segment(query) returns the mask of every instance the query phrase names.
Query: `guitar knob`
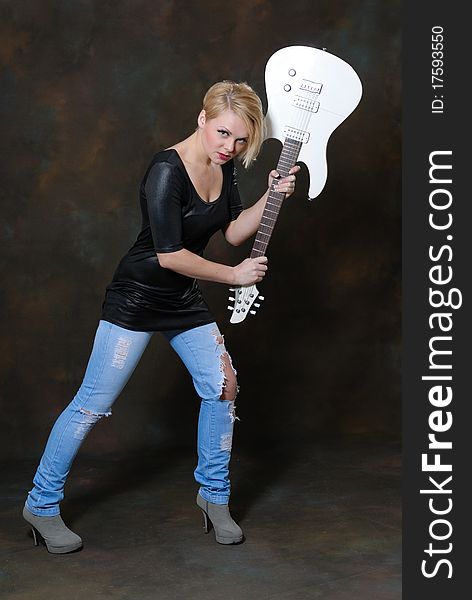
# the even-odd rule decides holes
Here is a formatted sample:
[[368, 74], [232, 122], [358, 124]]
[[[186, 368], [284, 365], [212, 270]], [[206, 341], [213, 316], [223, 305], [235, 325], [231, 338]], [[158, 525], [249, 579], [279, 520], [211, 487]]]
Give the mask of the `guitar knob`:
[[291, 76], [292, 77], [296, 75], [296, 73], [295, 69], [291, 68], [288, 72], [289, 76]]
[[250, 314], [255, 315], [256, 313], [257, 312], [252, 310], [251, 309]]
[[284, 91], [288, 92], [291, 91], [291, 86], [289, 84], [285, 84], [287, 85], [284, 85]]

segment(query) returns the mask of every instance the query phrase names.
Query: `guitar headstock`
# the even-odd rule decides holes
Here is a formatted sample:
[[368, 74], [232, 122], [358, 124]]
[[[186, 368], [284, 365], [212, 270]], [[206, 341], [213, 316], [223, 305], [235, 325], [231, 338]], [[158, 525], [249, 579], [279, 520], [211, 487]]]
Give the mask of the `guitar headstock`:
[[263, 301], [264, 297], [260, 296], [256, 286], [252, 284], [252, 286], [232, 288], [229, 290], [235, 294], [229, 297], [229, 300], [234, 303], [233, 306], [228, 306], [228, 310], [232, 310], [232, 315], [230, 321], [233, 324], [242, 322], [248, 314], [256, 314], [256, 309], [260, 307], [260, 304], [256, 302], [256, 300]]

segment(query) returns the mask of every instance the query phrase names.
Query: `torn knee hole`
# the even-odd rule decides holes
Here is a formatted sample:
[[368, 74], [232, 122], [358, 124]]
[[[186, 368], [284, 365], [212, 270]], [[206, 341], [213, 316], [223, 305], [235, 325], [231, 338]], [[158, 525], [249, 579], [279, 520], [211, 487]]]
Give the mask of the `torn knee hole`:
[[238, 388], [237, 383], [236, 374], [231, 362], [230, 358], [227, 351], [220, 356], [221, 364], [221, 370], [223, 375], [222, 390], [221, 394], [220, 399], [234, 401], [236, 397], [238, 392]]
[[83, 408], [79, 408], [79, 412], [81, 416], [77, 421], [75, 429], [73, 433], [74, 438], [80, 440], [84, 440], [87, 436], [90, 431], [95, 425], [103, 416], [107, 417], [111, 415], [111, 411], [102, 413], [93, 413], [93, 412]]
[[111, 411], [107, 412], [99, 413], [94, 413], [86, 409], [82, 408], [80, 408], [80, 412], [86, 415], [91, 417], [95, 417], [97, 420], [100, 419], [105, 416], [106, 417], [110, 416], [112, 414]]
[[220, 356], [220, 370], [222, 374], [220, 400], [234, 401], [235, 400], [239, 390], [236, 377], [237, 373], [232, 364], [231, 358], [224, 346], [224, 337], [220, 332], [218, 328], [214, 328], [212, 331]]

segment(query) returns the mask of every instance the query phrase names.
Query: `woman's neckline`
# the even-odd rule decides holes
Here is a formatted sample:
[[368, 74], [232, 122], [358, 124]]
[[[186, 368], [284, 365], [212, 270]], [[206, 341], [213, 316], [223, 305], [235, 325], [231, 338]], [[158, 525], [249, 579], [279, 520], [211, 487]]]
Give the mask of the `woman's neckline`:
[[212, 205], [220, 201], [223, 195], [224, 183], [224, 170], [221, 166], [223, 176], [221, 189], [219, 194], [216, 199], [207, 201], [202, 198], [196, 188], [189, 174], [186, 166], [182, 158], [176, 148], [172, 147], [165, 149], [168, 151], [173, 151], [177, 156], [191, 185], [197, 197], [203, 204], [208, 205]]

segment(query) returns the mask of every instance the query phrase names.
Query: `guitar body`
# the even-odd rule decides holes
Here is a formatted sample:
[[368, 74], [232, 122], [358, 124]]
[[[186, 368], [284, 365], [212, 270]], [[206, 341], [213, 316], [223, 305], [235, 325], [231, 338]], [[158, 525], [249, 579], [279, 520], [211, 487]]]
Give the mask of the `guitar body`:
[[[330, 135], [355, 109], [362, 95], [362, 86], [359, 78], [350, 65], [326, 51], [304, 46], [293, 46], [279, 49], [267, 62], [265, 74], [268, 109], [265, 119], [266, 137], [279, 139], [283, 146], [276, 170], [284, 178], [298, 160], [306, 164], [310, 176], [309, 195], [311, 200], [320, 195], [327, 178], [326, 148]], [[271, 187], [251, 253], [251, 258], [265, 255], [285, 195]], [[231, 289], [234, 294], [229, 300], [235, 304], [228, 307], [232, 312], [230, 323], [241, 323], [248, 314], [253, 314], [260, 305], [255, 301], [264, 299], [258, 293], [256, 285]]]
[[[306, 164], [310, 175], [309, 198], [313, 199], [319, 195], [325, 184], [327, 177], [327, 167], [326, 152], [328, 140], [333, 131], [352, 113], [360, 101], [362, 93], [362, 84], [354, 69], [345, 61], [326, 51], [304, 46], [292, 46], [281, 49], [271, 56], [266, 65], [265, 79], [268, 109], [265, 119], [266, 127], [266, 138], [275, 138], [284, 143], [287, 136], [287, 127], [306, 130], [305, 139], [300, 150], [298, 160]], [[314, 109], [307, 123], [307, 109], [299, 107], [304, 104]], [[314, 91], [306, 89], [310, 84], [304, 85], [304, 80], [315, 84]]]

